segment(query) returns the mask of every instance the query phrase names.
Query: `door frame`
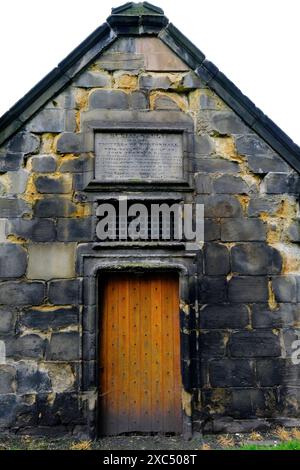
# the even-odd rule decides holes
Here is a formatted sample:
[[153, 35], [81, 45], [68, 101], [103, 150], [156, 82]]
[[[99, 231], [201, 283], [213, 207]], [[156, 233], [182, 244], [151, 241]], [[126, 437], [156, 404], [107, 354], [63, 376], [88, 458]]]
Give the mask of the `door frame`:
[[182, 430], [185, 438], [191, 438], [192, 432], [193, 391], [195, 382], [199, 381], [197, 377], [199, 371], [195, 360], [197, 347], [197, 338], [195, 325], [198, 317], [197, 306], [197, 265], [195, 252], [182, 251], [178, 253], [163, 251], [159, 253], [151, 251], [130, 253], [124, 250], [118, 252], [107, 250], [99, 252], [89, 245], [80, 245], [77, 260], [77, 271], [83, 279], [82, 300], [83, 307], [81, 316], [82, 336], [80, 396], [87, 416], [88, 433], [92, 437], [98, 437], [99, 399], [99, 331], [100, 321], [99, 280], [107, 271], [120, 272], [140, 271], [163, 272], [169, 271], [178, 273], [179, 283], [180, 348], [181, 356], [182, 406]]

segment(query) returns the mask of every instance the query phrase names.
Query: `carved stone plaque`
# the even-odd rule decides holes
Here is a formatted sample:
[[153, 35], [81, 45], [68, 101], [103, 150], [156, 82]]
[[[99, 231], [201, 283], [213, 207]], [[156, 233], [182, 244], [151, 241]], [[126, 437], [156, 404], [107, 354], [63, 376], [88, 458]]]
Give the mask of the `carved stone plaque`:
[[95, 178], [100, 181], [112, 180], [117, 181], [139, 181], [143, 180], [158, 181], [183, 181], [183, 149], [182, 134], [176, 133], [144, 132], [108, 132], [106, 133], [96, 133], [95, 138], [95, 151], [96, 155], [95, 172]]

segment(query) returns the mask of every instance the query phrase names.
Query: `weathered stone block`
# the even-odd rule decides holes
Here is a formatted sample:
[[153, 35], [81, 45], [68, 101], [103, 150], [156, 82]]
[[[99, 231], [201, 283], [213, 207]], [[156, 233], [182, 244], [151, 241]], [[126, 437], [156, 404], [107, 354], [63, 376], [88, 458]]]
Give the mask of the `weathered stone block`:
[[233, 196], [223, 195], [206, 195], [202, 196], [196, 196], [196, 202], [204, 205], [204, 211], [205, 217], [210, 218], [217, 218], [238, 217], [242, 217], [242, 208], [240, 203], [237, 198]]
[[212, 241], [219, 240], [220, 238], [220, 225], [217, 220], [209, 219], [205, 218], [207, 219], [204, 219], [204, 239], [207, 243], [207, 241]]
[[40, 110], [33, 119], [25, 126], [28, 131], [39, 133], [50, 132], [57, 133], [62, 132], [66, 130], [65, 121], [66, 115], [65, 110], [61, 109], [46, 109], [48, 108]]
[[65, 333], [56, 333], [52, 334], [48, 350], [47, 351], [47, 358], [50, 360], [68, 361], [71, 360], [78, 360], [79, 356], [79, 334], [76, 332], [67, 332]]
[[291, 169], [284, 160], [280, 157], [275, 154], [266, 154], [264, 155], [250, 155], [247, 157], [248, 163], [250, 170], [257, 174], [265, 174], [269, 172], [287, 172]]
[[[70, 200], [57, 197], [55, 198], [49, 198], [51, 197], [40, 200], [37, 201], [34, 206], [34, 213], [36, 217], [46, 218], [53, 217], [70, 217], [76, 213], [76, 205], [72, 202]], [[0, 213], [1, 211], [1, 199], [0, 201]]]
[[57, 143], [57, 152], [60, 153], [69, 153], [78, 154], [85, 151], [83, 144], [83, 135], [78, 133], [67, 132], [63, 132], [58, 138]]
[[262, 191], [268, 194], [281, 194], [285, 193], [292, 194], [299, 194], [300, 190], [300, 179], [298, 174], [294, 173], [268, 173], [265, 177], [262, 184]]
[[242, 303], [245, 302], [267, 302], [268, 298], [268, 278], [261, 276], [234, 276], [229, 282], [228, 291], [228, 295], [229, 301]]
[[262, 387], [272, 387], [282, 385], [283, 378], [283, 374], [284, 362], [282, 359], [258, 359], [256, 362], [256, 372], [258, 385]]
[[35, 334], [29, 334], [24, 336], [14, 337], [10, 338], [5, 341], [6, 347], [6, 354], [8, 358], [21, 359], [29, 358], [40, 359], [44, 358], [46, 344], [46, 340]]
[[16, 153], [21, 152], [24, 154], [37, 153], [40, 145], [40, 138], [30, 133], [22, 132], [18, 132], [15, 136], [10, 139], [7, 145], [7, 149], [11, 152]]
[[287, 358], [291, 358], [293, 354], [294, 356], [295, 354], [295, 358], [299, 359], [299, 354], [297, 351], [299, 348], [298, 343], [294, 343], [299, 340], [300, 330], [297, 326], [292, 328], [283, 328], [282, 333], [283, 342], [284, 346], [283, 349], [283, 353], [282, 355]]
[[16, 311], [10, 307], [1, 307], [0, 310], [0, 335], [6, 334], [14, 332], [16, 315]]
[[240, 177], [232, 175], [222, 175], [214, 180], [213, 184], [214, 192], [222, 194], [248, 194], [249, 190], [249, 187], [244, 180]]
[[201, 136], [196, 135], [194, 138], [194, 146], [195, 154], [200, 155], [207, 155], [205, 156], [212, 154], [215, 150], [215, 145], [213, 140], [210, 136], [206, 135], [199, 135]]
[[203, 110], [217, 110], [219, 109], [218, 105], [218, 101], [216, 96], [212, 94], [210, 96], [209, 91], [207, 91], [204, 95], [204, 93], [200, 95], [199, 104], [200, 109]]
[[11, 172], [6, 173], [7, 180], [8, 178], [9, 186], [8, 193], [11, 194], [16, 195], [24, 193], [26, 189], [28, 181], [29, 176], [29, 172], [27, 170], [23, 169], [19, 169], [19, 170]]
[[44, 362], [39, 368], [46, 372], [50, 378], [53, 392], [56, 393], [60, 393], [74, 390], [77, 385], [76, 381], [78, 373], [77, 368], [74, 364], [64, 363]]
[[101, 55], [101, 56], [96, 62], [101, 68], [109, 71], [122, 70], [137, 70], [144, 68], [144, 58], [142, 54], [137, 54], [129, 52], [110, 52], [108, 51]]
[[204, 273], [208, 275], [226, 275], [230, 271], [229, 252], [226, 246], [220, 244], [214, 243], [206, 243], [204, 247]]
[[156, 76], [148, 75], [141, 75], [139, 79], [139, 87], [142, 89], [150, 90], [151, 89], [157, 89], [168, 90], [170, 87], [172, 82], [171, 81], [167, 75], [161, 74], [163, 75], [154, 75]]
[[204, 173], [199, 173], [195, 175], [196, 192], [199, 194], [211, 194], [213, 191], [213, 187], [212, 180], [211, 176], [208, 175]]
[[227, 298], [227, 282], [225, 277], [206, 277], [208, 276], [202, 278], [199, 282], [199, 299], [201, 303], [219, 303], [226, 302]]
[[292, 326], [297, 319], [300, 315], [300, 304], [292, 304], [284, 303], [278, 305], [275, 310], [270, 310], [268, 304], [253, 304], [252, 309], [252, 322], [253, 328], [281, 328], [289, 326]]
[[57, 239], [60, 241], [93, 241], [93, 231], [92, 218], [88, 218], [76, 219], [72, 219], [66, 218], [58, 220], [57, 229]]
[[154, 103], [154, 109], [157, 110], [180, 110], [180, 108], [176, 102], [176, 101], [171, 98], [170, 96], [159, 95], [155, 98]]
[[0, 151], [0, 172], [14, 171], [18, 170], [21, 166], [23, 161], [24, 154], [19, 152], [13, 152], [5, 151], [7, 152]]
[[209, 329], [241, 329], [246, 327], [249, 323], [249, 314], [248, 309], [244, 304], [237, 305], [223, 304], [221, 305], [206, 305], [201, 308], [200, 313], [200, 328]]
[[7, 222], [6, 231], [6, 235], [14, 235], [26, 239], [39, 242], [55, 241], [56, 237], [56, 229], [54, 221], [49, 219], [30, 219], [30, 220], [19, 218], [12, 219]]
[[38, 155], [33, 157], [32, 156], [31, 162], [33, 171], [39, 173], [51, 173], [56, 171], [56, 169], [57, 165], [55, 156], [49, 155]]
[[225, 353], [225, 338], [223, 333], [219, 331], [208, 331], [210, 332], [201, 331], [200, 336], [200, 353], [202, 358], [208, 358], [212, 359], [213, 358], [224, 357]]
[[37, 305], [42, 303], [45, 295], [45, 290], [44, 283], [38, 282], [7, 281], [0, 283], [0, 304], [5, 305], [11, 305], [12, 301], [14, 305]]
[[90, 109], [129, 109], [129, 104], [128, 95], [124, 92], [120, 90], [96, 90], [92, 92], [89, 98], [89, 105]]
[[240, 134], [247, 132], [247, 128], [241, 119], [234, 113], [230, 111], [217, 111], [219, 112], [212, 113], [210, 117], [211, 125], [212, 129], [223, 135]]
[[35, 181], [36, 187], [38, 192], [43, 193], [53, 194], [58, 193], [64, 194], [66, 193], [70, 193], [72, 189], [72, 178], [68, 175], [61, 176], [38, 176]]
[[282, 259], [280, 253], [274, 248], [268, 245], [261, 243], [252, 243], [239, 244], [232, 247], [231, 252], [231, 257], [232, 271], [241, 274], [259, 275], [266, 274], [279, 274], [282, 268]]
[[129, 95], [130, 107], [133, 109], [141, 110], [145, 109], [149, 109], [149, 103], [148, 98], [146, 94], [140, 91], [134, 91]]
[[297, 220], [290, 225], [287, 231], [289, 238], [290, 241], [295, 242], [300, 242], [300, 221], [298, 220]]
[[270, 417], [274, 414], [274, 409], [272, 408], [272, 404], [275, 403], [276, 398], [274, 395], [273, 389], [269, 391], [257, 389], [232, 389], [232, 400], [228, 414], [234, 417], [242, 419], [251, 417], [254, 418], [259, 414], [260, 410], [264, 410], [264, 417]]
[[30, 214], [31, 210], [28, 204], [24, 201], [20, 199], [12, 199], [0, 198], [0, 217], [2, 218], [6, 218], [21, 217], [26, 214]]
[[25, 274], [27, 265], [27, 253], [25, 249], [21, 246], [17, 244], [3, 243], [5, 244], [0, 244], [0, 278], [16, 278], [21, 277]]
[[227, 160], [220, 157], [213, 157], [208, 158], [195, 158], [195, 163], [196, 171], [207, 173], [236, 173], [239, 171], [239, 167], [238, 163]]
[[17, 366], [17, 390], [18, 394], [22, 394], [43, 393], [52, 391], [51, 383], [50, 379], [46, 373], [38, 369], [37, 363], [27, 362], [19, 362]]
[[0, 365], [0, 394], [7, 394], [14, 393], [15, 391], [15, 381], [16, 371], [14, 367], [7, 365]]
[[[286, 418], [280, 420], [280, 425], [285, 425], [292, 421], [292, 425], [296, 424], [295, 423], [295, 417], [299, 417], [300, 408], [299, 403], [299, 387], [291, 386], [281, 387], [279, 407], [281, 414]], [[290, 417], [290, 419], [287, 418]], [[299, 420], [296, 421], [299, 422]]]
[[94, 166], [94, 162], [92, 158], [90, 156], [84, 155], [80, 155], [80, 156], [72, 158], [63, 159], [61, 164], [59, 168], [59, 171], [63, 173], [66, 172], [76, 173], [79, 172], [85, 172], [92, 171]]
[[214, 360], [209, 363], [209, 377], [210, 383], [212, 387], [250, 387], [255, 385], [255, 378], [254, 365], [251, 361], [243, 359], [222, 359], [218, 360]]
[[274, 154], [274, 152], [260, 137], [255, 134], [250, 134], [248, 135], [244, 135], [235, 137], [236, 146], [238, 154], [247, 155], [259, 155], [257, 156], [268, 154]]
[[233, 219], [230, 218], [221, 220], [221, 241], [266, 241], [266, 229], [265, 225], [263, 221], [259, 219], [237, 218]]
[[272, 286], [276, 301], [281, 302], [297, 302], [297, 284], [295, 276], [280, 276], [272, 278]]
[[256, 217], [263, 213], [270, 215], [276, 215], [276, 213], [280, 207], [281, 201], [275, 199], [271, 197], [259, 197], [255, 196], [255, 197], [250, 199], [248, 207], [248, 215], [251, 217]]
[[7, 219], [0, 219], [0, 243], [6, 242], [6, 233]]
[[29, 245], [28, 250], [28, 264], [27, 275], [28, 279], [41, 279], [48, 280], [54, 278], [72, 278], [75, 274], [75, 247], [74, 243], [44, 243], [42, 244]]
[[50, 303], [56, 305], [78, 305], [81, 295], [81, 282], [77, 278], [73, 280], [56, 280], [50, 281], [48, 291], [48, 298]]
[[268, 330], [265, 331], [261, 330], [256, 330], [252, 331], [243, 331], [232, 333], [229, 343], [229, 347], [232, 357], [276, 357], [281, 355], [280, 339], [279, 336]]
[[185, 90], [192, 90], [205, 87], [201, 79], [193, 72], [188, 72], [188, 73], [184, 75], [181, 85]]
[[20, 314], [17, 324], [18, 330], [31, 329], [36, 329], [41, 331], [45, 331], [56, 330], [62, 328], [64, 328], [78, 324], [78, 318], [79, 316], [78, 307], [54, 307], [52, 308], [47, 308], [46, 310], [42, 308], [32, 308]]
[[10, 394], [8, 395], [0, 395], [0, 427], [4, 428], [8, 428], [14, 424], [16, 416], [16, 404], [17, 400], [16, 395]]
[[82, 73], [74, 80], [74, 85], [83, 88], [105, 87], [110, 85], [111, 81], [110, 77], [108, 74], [102, 73], [98, 71], [86, 71]]

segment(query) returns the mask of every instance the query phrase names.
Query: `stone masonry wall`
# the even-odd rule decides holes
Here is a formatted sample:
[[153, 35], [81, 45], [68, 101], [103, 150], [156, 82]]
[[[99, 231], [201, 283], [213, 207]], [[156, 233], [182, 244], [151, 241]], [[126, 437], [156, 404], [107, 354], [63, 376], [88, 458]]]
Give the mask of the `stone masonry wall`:
[[76, 253], [81, 244], [95, 242], [93, 204], [83, 197], [85, 176], [93, 170], [94, 154], [84, 150], [80, 131], [82, 113], [88, 110], [170, 110], [191, 115], [195, 125], [195, 200], [205, 204], [205, 244], [203, 248], [203, 265], [199, 266], [199, 313], [195, 329], [201, 352], [195, 359], [198, 369], [194, 379], [194, 420], [205, 424], [208, 431], [224, 429], [231, 419], [299, 418], [299, 367], [291, 362], [292, 344], [300, 330], [300, 248], [300, 229], [298, 214], [299, 177], [280, 156], [256, 135], [172, 53], [158, 38], [120, 38], [106, 52], [75, 79], [72, 85], [53, 99], [23, 128], [0, 149], [0, 340], [5, 343], [6, 357], [0, 365], [0, 427], [22, 433], [32, 429], [39, 433], [81, 432], [86, 426], [86, 403], [80, 399], [82, 283], [76, 269]]

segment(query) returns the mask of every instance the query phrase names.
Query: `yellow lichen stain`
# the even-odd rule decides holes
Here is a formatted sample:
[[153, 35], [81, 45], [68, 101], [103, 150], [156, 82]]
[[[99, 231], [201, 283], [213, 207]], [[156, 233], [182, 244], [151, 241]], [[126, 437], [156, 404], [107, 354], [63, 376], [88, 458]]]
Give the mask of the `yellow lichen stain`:
[[274, 310], [278, 309], [278, 305], [276, 301], [274, 292], [272, 287], [272, 283], [269, 279], [268, 284], [268, 303], [270, 310], [274, 311]]
[[268, 244], [272, 244], [277, 243], [279, 242], [281, 238], [281, 234], [282, 228], [280, 222], [278, 223], [269, 225], [267, 231], [267, 240]]
[[225, 136], [221, 137], [219, 136], [217, 137], [213, 137], [213, 138], [215, 142], [216, 149], [216, 153], [219, 154], [225, 158], [235, 161], [239, 163], [243, 163], [245, 159], [241, 156], [237, 154], [235, 145], [234, 140], [231, 136]]
[[79, 88], [76, 93], [75, 104], [76, 102], [76, 108], [82, 111], [84, 111], [88, 109], [88, 102], [89, 92], [90, 90]]
[[213, 103], [211, 109], [219, 110], [223, 109], [227, 109], [227, 107], [225, 103], [215, 94], [210, 90], [208, 89], [196, 89], [198, 90], [191, 91], [189, 94], [189, 107], [190, 111], [197, 111], [195, 112], [207, 110], [202, 108], [201, 103], [201, 96], [205, 97]]
[[28, 241], [24, 238], [19, 236], [17, 236], [14, 234], [8, 234], [7, 236], [7, 240], [8, 240], [13, 243], [19, 244], [23, 244], [27, 242]]
[[56, 148], [55, 144], [55, 140], [56, 134], [50, 133], [43, 133], [41, 137], [41, 148], [40, 153], [43, 154], [48, 154], [55, 153]]
[[223, 341], [224, 347], [226, 347], [228, 343], [229, 339], [229, 335], [230, 334], [226, 333], [224, 335]]
[[282, 274], [299, 274], [300, 268], [300, 247], [296, 244], [291, 244], [289, 245], [285, 243], [279, 243], [274, 246], [280, 253], [282, 257], [283, 261]]
[[136, 90], [138, 86], [138, 78], [136, 75], [126, 74], [123, 74], [119, 75], [115, 75], [114, 78], [114, 82], [115, 88], [121, 88], [127, 90]]
[[182, 390], [182, 408], [186, 415], [187, 416], [191, 416], [192, 414], [192, 395], [183, 389]]
[[276, 216], [286, 219], [290, 218], [291, 219], [295, 217], [296, 217], [297, 211], [297, 205], [295, 200], [293, 199], [282, 199], [280, 203], [280, 207], [279, 208], [276, 212]]
[[184, 302], [181, 301], [180, 304], [180, 310], [184, 312], [187, 315], [189, 315], [190, 309], [188, 304]]
[[53, 405], [54, 402], [56, 397], [56, 393], [52, 392], [51, 394], [50, 392], [47, 396], [47, 402], [50, 406]]
[[247, 215], [248, 207], [250, 199], [250, 197], [246, 195], [236, 195], [236, 196], [240, 203], [242, 207], [244, 215]]
[[75, 116], [75, 132], [80, 132], [81, 124], [81, 115], [80, 111], [76, 111]]
[[23, 200], [25, 200], [27, 202], [32, 204], [43, 197], [42, 195], [37, 192], [35, 184], [35, 175], [31, 175], [28, 180], [25, 193], [21, 196]]
[[188, 104], [186, 98], [177, 94], [173, 92], [166, 92], [154, 91], [150, 93], [150, 109], [153, 110], [155, 109], [155, 103], [157, 98], [162, 97], [166, 97], [168, 98], [176, 104], [179, 108], [180, 109], [185, 112], [188, 110]]
[[74, 214], [73, 213], [73, 217], [78, 218], [86, 217], [91, 215], [91, 205], [89, 204], [77, 203], [76, 206], [76, 210]]
[[55, 311], [66, 307], [60, 306], [56, 306], [58, 305], [53, 306], [53, 305], [46, 304], [44, 305], [43, 305], [36, 307], [36, 310], [43, 312], [55, 312]]

